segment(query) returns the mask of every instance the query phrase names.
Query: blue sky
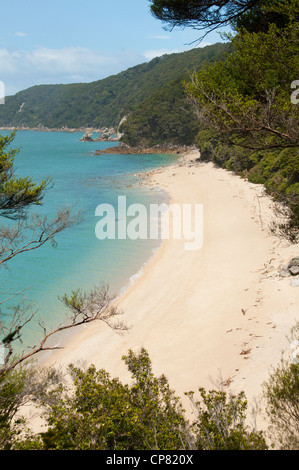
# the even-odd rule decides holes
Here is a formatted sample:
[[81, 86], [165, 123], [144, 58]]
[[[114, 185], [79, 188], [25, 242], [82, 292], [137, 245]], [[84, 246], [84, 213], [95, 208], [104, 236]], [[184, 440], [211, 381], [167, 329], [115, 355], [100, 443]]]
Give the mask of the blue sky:
[[[15, 0], [1, 4], [0, 52], [0, 81], [4, 83], [6, 95], [10, 95], [34, 85], [41, 84], [89, 82], [107, 77], [166, 53], [179, 52], [195, 47], [193, 43], [200, 34], [192, 29], [165, 31], [165, 25], [151, 15], [148, 0], [112, 0], [108, 2], [103, 0], [88, 0], [84, 2], [76, 0]], [[212, 33], [205, 38], [201, 46], [221, 41], [219, 33]]]

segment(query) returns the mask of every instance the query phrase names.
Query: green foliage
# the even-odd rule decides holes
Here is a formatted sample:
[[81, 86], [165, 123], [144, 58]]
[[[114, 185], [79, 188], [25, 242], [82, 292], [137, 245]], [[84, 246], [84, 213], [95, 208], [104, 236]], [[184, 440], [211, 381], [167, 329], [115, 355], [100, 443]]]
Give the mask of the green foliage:
[[[150, 146], [164, 143], [178, 145], [193, 145], [195, 137], [200, 128], [200, 122], [197, 117], [191, 104], [187, 99], [183, 86], [183, 82], [189, 78], [190, 74], [193, 70], [202, 68], [223, 58], [230, 48], [230, 44], [219, 44], [201, 49], [195, 53], [196, 49], [187, 53], [190, 57], [189, 64], [184, 65], [182, 63], [180, 75], [175, 79], [170, 81], [154, 93], [126, 118], [128, 119], [121, 125], [120, 132], [125, 133], [120, 140], [131, 146]], [[180, 53], [177, 56], [177, 66], [180, 62]], [[187, 55], [181, 58], [187, 59]], [[186, 70], [186, 65], [188, 65], [188, 70]], [[166, 71], [170, 76], [170, 71]]]
[[[250, 427], [247, 423], [247, 400], [243, 391], [235, 395], [227, 393], [222, 389], [208, 391], [203, 388], [199, 389], [200, 399], [195, 401], [194, 392], [186, 393], [193, 405], [193, 423], [186, 420], [180, 400], [170, 388], [165, 374], [157, 378], [153, 373], [150, 359], [146, 350], [142, 348], [137, 355], [131, 349], [123, 359], [132, 375], [131, 384], [124, 384], [117, 378], [113, 378], [103, 369], [97, 370], [93, 365], [85, 369], [69, 365], [70, 377], [63, 377], [60, 372], [51, 369], [42, 371], [29, 367], [11, 371], [0, 379], [0, 449], [51, 450], [176, 450], [184, 449], [203, 450], [268, 450], [265, 433]], [[271, 376], [268, 382], [264, 384], [267, 409], [271, 424], [272, 442], [274, 435], [281, 449], [298, 449], [299, 424], [298, 407], [298, 386], [298, 355], [296, 362], [282, 360]], [[44, 409], [44, 417], [48, 426], [46, 431], [34, 436], [27, 428], [27, 424], [20, 414], [21, 406], [29, 400], [35, 402]], [[298, 336], [298, 325], [294, 330]]]
[[286, 27], [289, 23], [290, 19], [288, 14], [280, 12], [280, 1], [267, 0], [263, 0], [258, 2], [243, 14], [237, 17], [231, 22], [234, 29], [238, 31], [245, 29], [249, 32], [267, 32], [271, 24], [274, 24], [280, 28]]
[[216, 55], [218, 50], [223, 45], [213, 45], [206, 48], [199, 48], [182, 53], [171, 54], [156, 58], [148, 62], [131, 68], [114, 76], [87, 84], [49, 85], [39, 85], [20, 92], [13, 96], [6, 97], [6, 104], [0, 108], [0, 126], [28, 127], [32, 128], [37, 127], [59, 128], [66, 127], [72, 128], [89, 127], [97, 128], [111, 126], [116, 127], [124, 116], [136, 110], [158, 90], [168, 83], [179, 78], [189, 70], [193, 71], [196, 65], [211, 55]]
[[230, 0], [220, 0], [216, 1], [210, 0], [199, 0], [191, 2], [187, 0], [151, 0], [151, 11], [155, 17], [165, 22], [172, 28], [176, 26], [184, 27], [188, 26], [198, 30], [204, 30], [206, 34], [222, 26], [228, 25], [237, 18], [241, 17], [250, 9], [254, 8], [257, 4], [264, 3], [259, 0], [241, 0], [237, 2]]
[[131, 146], [150, 146], [163, 143], [179, 144], [184, 145], [192, 145], [195, 137], [198, 132], [198, 121], [191, 106], [187, 101], [180, 81], [175, 81], [168, 84], [154, 94], [150, 99], [146, 100], [138, 110], [132, 113], [120, 128], [120, 132], [125, 134], [120, 140]]
[[204, 130], [199, 132], [196, 138], [196, 143], [201, 150], [201, 159], [205, 161], [211, 161], [220, 166], [247, 178], [250, 182], [258, 184], [263, 184], [268, 194], [272, 196], [275, 201], [282, 203], [285, 208], [285, 215], [288, 219], [285, 223], [280, 225], [280, 232], [292, 242], [298, 241], [299, 213], [299, 151], [295, 148], [284, 149], [262, 150], [252, 152], [236, 145], [229, 145], [218, 138], [217, 134], [209, 130]]
[[297, 355], [292, 359], [282, 357], [281, 361], [278, 365], [272, 372], [268, 380], [264, 385], [264, 393], [267, 403], [267, 413], [270, 420], [271, 428], [271, 432], [281, 449], [288, 450], [299, 450], [299, 353], [298, 349], [299, 341], [299, 322], [293, 329], [293, 344], [297, 346]]
[[197, 109], [202, 128], [196, 138], [196, 142], [200, 149], [203, 160], [211, 160], [223, 167], [247, 177], [252, 182], [264, 184], [268, 193], [287, 206], [289, 213], [289, 220], [284, 227], [285, 233], [292, 242], [298, 240], [299, 214], [298, 183], [299, 179], [299, 106], [291, 101], [291, 84], [299, 72], [298, 13], [298, 0], [283, 2], [269, 0], [265, 4], [268, 12], [289, 20], [278, 26], [278, 21], [268, 25], [266, 29], [258, 32], [240, 31], [232, 41], [233, 51], [225, 61], [218, 62], [193, 74], [192, 80], [185, 83], [186, 91]]
[[185, 422], [182, 409], [178, 399], [170, 389], [165, 375], [157, 378], [153, 375], [148, 354], [143, 348], [137, 356], [131, 351], [123, 358], [132, 374], [133, 382], [131, 386], [122, 384], [118, 379], [111, 379], [108, 373], [103, 370], [97, 371], [94, 366], [89, 367], [86, 371], [72, 366], [70, 368], [73, 380], [74, 393], [66, 394], [66, 390], [61, 386], [52, 391], [45, 403], [50, 402], [47, 418], [49, 429], [42, 437], [45, 449], [82, 450], [124, 450], [179, 449], [186, 445]]
[[53, 387], [62, 380], [60, 373], [53, 369], [46, 370], [37, 369], [28, 363], [27, 364], [14, 369], [0, 376], [0, 450], [31, 449], [36, 449], [41, 448], [41, 440], [33, 434], [27, 426], [26, 420], [22, 415], [21, 410], [23, 406], [29, 402], [33, 402], [38, 397], [42, 397], [45, 390]]
[[13, 132], [9, 135], [4, 137], [0, 136], [0, 216], [15, 219], [25, 217], [27, 208], [33, 204], [40, 205], [46, 188], [49, 184], [49, 180], [44, 180], [38, 185], [33, 182], [31, 177], [20, 178], [14, 177], [14, 158], [18, 151], [14, 149], [8, 149], [15, 136], [15, 132]]
[[[132, 375], [132, 383], [123, 385], [118, 379], [112, 379], [105, 370], [98, 370], [92, 365], [86, 370], [70, 366], [72, 381], [68, 388], [61, 383], [50, 391], [42, 393], [42, 403], [47, 409], [45, 416], [48, 424], [48, 430], [32, 441], [32, 445], [36, 447], [42, 442], [42, 449], [49, 450], [174, 450], [186, 449], [209, 450], [263, 450], [267, 448], [263, 434], [244, 425], [247, 405], [243, 392], [236, 397], [221, 392], [200, 390], [202, 401], [195, 403], [195, 419], [192, 425], [186, 420], [181, 403], [170, 388], [166, 376], [155, 377], [152, 371], [151, 361], [146, 349], [142, 349], [137, 355], [131, 350], [123, 359]], [[193, 393], [189, 392], [189, 397], [193, 400]]]
[[[194, 402], [195, 407], [196, 419], [193, 425], [193, 430], [196, 437], [196, 448], [199, 450], [267, 450], [266, 442], [262, 432], [258, 432], [245, 425], [247, 406], [247, 400], [243, 391], [236, 396], [233, 395], [227, 396], [226, 392], [219, 390], [213, 390], [208, 393], [205, 389], [200, 388], [201, 401]], [[193, 393], [189, 393], [190, 398], [193, 400]]]
[[224, 142], [233, 144], [253, 150], [290, 147], [298, 146], [299, 139], [297, 122], [299, 117], [299, 109], [291, 101], [291, 84], [299, 69], [298, 43], [295, 42], [297, 27], [289, 27], [283, 32], [273, 25], [267, 33], [249, 33], [245, 31], [242, 35], [238, 35], [233, 41], [234, 51], [224, 62], [219, 62], [194, 74], [191, 82], [186, 83], [186, 91], [196, 106], [202, 123], [206, 127], [214, 130]]
[[15, 415], [19, 407], [20, 401], [20, 397], [22, 396], [25, 386], [26, 381], [24, 371], [19, 372], [12, 372], [9, 377], [1, 376], [0, 379], [0, 449], [5, 450], [9, 450], [12, 446], [24, 425], [24, 420], [22, 419], [14, 420]]

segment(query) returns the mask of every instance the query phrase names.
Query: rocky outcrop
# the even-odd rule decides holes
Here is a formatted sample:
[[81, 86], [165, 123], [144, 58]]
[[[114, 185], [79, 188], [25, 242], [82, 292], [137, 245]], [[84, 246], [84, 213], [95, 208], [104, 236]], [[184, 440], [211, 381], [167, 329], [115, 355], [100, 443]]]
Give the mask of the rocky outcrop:
[[115, 133], [115, 129], [113, 128], [104, 128], [100, 130], [100, 134], [98, 138], [95, 139], [95, 141], [114, 141], [116, 140]]
[[109, 128], [103, 128], [98, 131], [100, 134], [97, 138], [93, 138], [92, 135], [93, 135], [93, 131], [87, 130], [83, 136], [80, 140], [80, 141], [87, 142], [101, 142], [112, 141], [116, 141], [117, 139], [115, 136], [115, 129], [113, 128], [107, 129]]
[[159, 154], [157, 153], [165, 154], [169, 153], [170, 154], [178, 154], [176, 155], [184, 154], [190, 150], [190, 147], [186, 146], [181, 146], [169, 144], [162, 144], [149, 147], [139, 146], [141, 147], [132, 147], [124, 143], [121, 143], [117, 146], [116, 146], [101, 150], [97, 150], [95, 153], [96, 155], [109, 154]]
[[88, 131], [86, 131], [82, 138], [79, 140], [85, 142], [90, 142], [94, 140], [92, 137], [92, 132]]
[[289, 262], [289, 263], [284, 266], [283, 267], [280, 272], [280, 276], [284, 277], [295, 276], [299, 275], [299, 255], [298, 257], [292, 258]]

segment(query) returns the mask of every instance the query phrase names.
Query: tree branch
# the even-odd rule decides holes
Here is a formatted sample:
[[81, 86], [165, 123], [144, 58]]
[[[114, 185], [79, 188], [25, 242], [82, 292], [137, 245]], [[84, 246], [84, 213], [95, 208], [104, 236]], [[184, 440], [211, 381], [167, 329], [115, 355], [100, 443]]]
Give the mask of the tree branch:
[[[4, 227], [0, 228], [0, 240], [2, 240], [0, 251], [0, 266], [6, 263], [19, 254], [34, 250], [42, 246], [49, 241], [55, 243], [54, 236], [67, 228], [76, 225], [81, 221], [81, 216], [80, 211], [73, 215], [69, 206], [66, 207], [59, 210], [54, 218], [48, 222], [47, 217], [42, 217], [38, 215], [31, 215], [30, 221], [20, 221], [16, 226], [11, 229]], [[23, 233], [26, 232], [31, 232], [31, 239], [26, 243], [21, 246], [17, 246], [25, 237]], [[35, 235], [38, 230], [40, 232], [35, 236]]]
[[13, 349], [12, 342], [21, 337], [21, 330], [31, 321], [35, 314], [33, 311], [28, 318], [22, 322], [24, 311], [18, 311], [19, 317], [17, 321], [14, 321], [9, 330], [4, 326], [3, 322], [0, 322], [0, 328], [6, 336], [2, 341], [3, 345], [8, 350], [4, 359], [4, 364], [0, 371], [0, 377], [17, 367], [17, 366], [40, 352], [45, 351], [61, 349], [61, 347], [55, 346], [46, 346], [46, 344], [51, 337], [63, 331], [99, 320], [103, 322], [110, 328], [115, 331], [124, 331], [128, 329], [126, 325], [120, 322], [116, 323], [111, 323], [112, 318], [123, 313], [114, 305], [111, 304], [115, 297], [109, 295], [109, 286], [103, 285], [99, 288], [92, 289], [88, 294], [83, 293], [79, 290], [73, 291], [71, 296], [64, 295], [60, 300], [72, 313], [71, 317], [68, 323], [62, 324], [48, 333], [44, 324], [39, 323], [43, 331], [43, 337], [38, 345], [31, 347], [32, 351], [23, 354], [11, 363], [9, 362], [13, 353]]

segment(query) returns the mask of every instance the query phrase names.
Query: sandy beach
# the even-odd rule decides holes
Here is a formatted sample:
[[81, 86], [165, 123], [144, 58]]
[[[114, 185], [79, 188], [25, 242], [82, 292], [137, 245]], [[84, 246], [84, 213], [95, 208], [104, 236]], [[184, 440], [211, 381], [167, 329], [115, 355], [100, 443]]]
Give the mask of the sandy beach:
[[161, 188], [169, 193], [173, 204], [203, 204], [203, 244], [200, 250], [185, 251], [184, 240], [165, 240], [145, 267], [140, 277], [115, 302], [124, 312], [121, 318], [130, 329], [120, 335], [101, 322], [91, 323], [71, 338], [63, 348], [48, 355], [45, 365], [66, 365], [70, 363], [92, 363], [125, 381], [130, 378], [124, 363], [121, 358], [130, 348], [137, 352], [143, 346], [149, 351], [155, 374], [166, 374], [171, 386], [184, 401], [184, 392], [204, 387], [212, 389], [219, 380], [232, 392], [244, 390], [251, 403], [260, 396], [262, 383], [267, 379], [271, 367], [279, 361], [283, 350], [288, 351], [290, 344], [288, 338], [290, 330], [299, 319], [299, 287], [294, 281], [294, 277], [283, 278], [279, 276], [280, 267], [299, 254], [299, 245], [291, 245], [270, 233], [269, 225], [274, 218], [273, 205], [270, 198], [266, 196], [262, 186], [252, 184], [225, 170], [217, 168], [211, 163], [203, 163], [195, 160], [200, 156], [195, 150], [173, 166], [152, 171], [144, 177], [143, 184]]

